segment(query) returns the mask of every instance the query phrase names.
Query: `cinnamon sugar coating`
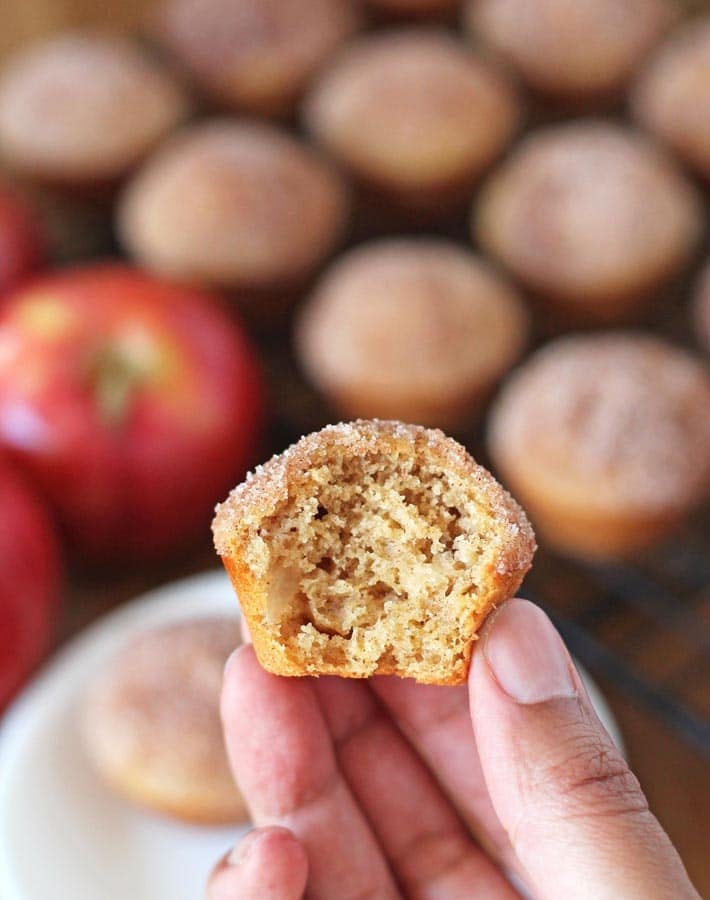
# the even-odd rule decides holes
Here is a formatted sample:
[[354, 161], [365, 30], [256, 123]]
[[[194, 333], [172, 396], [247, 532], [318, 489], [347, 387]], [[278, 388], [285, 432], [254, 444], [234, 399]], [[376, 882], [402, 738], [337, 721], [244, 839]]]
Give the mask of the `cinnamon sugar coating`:
[[358, 19], [354, 5], [347, 0], [243, 0], [236, 4], [231, 0], [164, 0], [155, 16], [154, 32], [160, 41], [193, 76], [201, 88], [230, 108], [260, 114], [281, 114], [293, 108], [305, 86], [318, 68], [355, 29]]
[[706, 179], [710, 179], [710, 14], [690, 19], [671, 34], [651, 56], [637, 78], [631, 96], [631, 109], [641, 124], [665, 143], [681, 158]]
[[473, 227], [483, 246], [545, 302], [581, 318], [615, 321], [637, 307], [689, 260], [701, 232], [702, 216], [699, 195], [672, 162], [638, 132], [599, 120], [586, 120], [544, 128], [528, 136], [486, 183], [474, 210]]
[[402, 28], [362, 38], [344, 50], [320, 76], [305, 99], [305, 121], [317, 140], [359, 180], [408, 203], [431, 199], [433, 192], [443, 203], [443, 193], [456, 186], [463, 190], [477, 179], [510, 140], [518, 124], [520, 112], [517, 97], [507, 77], [442, 30], [421, 28]]
[[607, 99], [623, 88], [639, 63], [662, 35], [676, 16], [674, 4], [665, 0], [526, 0], [468, 0], [465, 9], [466, 23], [471, 33], [504, 59], [530, 87], [543, 94], [573, 102]]
[[0, 81], [0, 145], [4, 161], [17, 170], [33, 177], [51, 182], [83, 185], [98, 182], [110, 183], [122, 177], [146, 156], [164, 137], [187, 117], [189, 106], [185, 92], [168, 70], [158, 64], [136, 44], [123, 37], [86, 29], [64, 32], [37, 42], [13, 55], [3, 69]]
[[100, 774], [120, 793], [135, 802], [179, 818], [197, 822], [214, 823], [244, 820], [245, 806], [232, 777], [224, 745], [219, 712], [219, 701], [224, 663], [240, 641], [237, 617], [214, 616], [180, 622], [146, 631], [128, 642], [110, 663], [88, 695], [83, 714], [83, 728], [87, 749]]
[[702, 362], [685, 351], [650, 336], [620, 333], [603, 335], [563, 337], [544, 347], [511, 376], [497, 402], [490, 418], [489, 445], [497, 465], [513, 484], [522, 476], [585, 505], [588, 510], [652, 512], [686, 508], [704, 499], [710, 476], [710, 374]]
[[300, 282], [341, 239], [347, 216], [347, 190], [336, 172], [310, 148], [277, 127], [253, 121], [214, 119], [190, 126], [162, 147], [127, 185], [117, 214], [121, 238], [132, 254], [153, 271], [181, 281], [237, 289], [267, 289]]
[[452, 242], [430, 238], [401, 238], [369, 242], [346, 254], [328, 269], [302, 311], [296, 331], [296, 347], [301, 364], [308, 376], [342, 414], [404, 419], [428, 425], [451, 426], [471, 421], [490, 389], [521, 353], [527, 336], [528, 316], [516, 290], [479, 257]]

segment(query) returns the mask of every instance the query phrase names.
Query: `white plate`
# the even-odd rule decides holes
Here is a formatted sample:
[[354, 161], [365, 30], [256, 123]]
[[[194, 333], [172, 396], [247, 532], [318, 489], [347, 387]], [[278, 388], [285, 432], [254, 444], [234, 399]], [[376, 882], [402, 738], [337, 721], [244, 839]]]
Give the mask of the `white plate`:
[[[0, 892], [3, 900], [189, 900], [202, 896], [206, 877], [212, 865], [246, 828], [195, 827], [173, 822], [129, 806], [104, 789], [85, 757], [77, 726], [77, 713], [85, 686], [126, 639], [145, 628], [195, 616], [237, 612], [233, 592], [224, 573], [212, 572], [175, 582], [150, 592], [101, 619], [69, 644], [34, 681], [6, 714], [0, 730]], [[607, 705], [588, 675], [582, 674], [598, 714], [617, 744], [621, 746], [620, 734]]]

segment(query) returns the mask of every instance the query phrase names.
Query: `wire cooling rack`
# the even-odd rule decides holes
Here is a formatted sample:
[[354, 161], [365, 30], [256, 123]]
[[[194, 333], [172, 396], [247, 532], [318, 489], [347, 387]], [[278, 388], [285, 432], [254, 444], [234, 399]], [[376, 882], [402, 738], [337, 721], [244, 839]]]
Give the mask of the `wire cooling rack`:
[[708, 519], [695, 521], [693, 528], [633, 564], [596, 565], [580, 564], [540, 551], [522, 592], [548, 611], [574, 654], [590, 669], [630, 695], [662, 718], [706, 756], [710, 756], [710, 554], [708, 550]]

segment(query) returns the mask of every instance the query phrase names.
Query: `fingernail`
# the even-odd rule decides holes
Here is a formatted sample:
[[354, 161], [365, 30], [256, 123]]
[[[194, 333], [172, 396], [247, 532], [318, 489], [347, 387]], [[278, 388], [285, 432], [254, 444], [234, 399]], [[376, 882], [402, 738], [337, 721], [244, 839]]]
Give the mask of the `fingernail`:
[[561, 638], [549, 619], [540, 608], [525, 600], [514, 600], [507, 603], [494, 617], [484, 631], [482, 648], [484, 657], [494, 677], [504, 692], [515, 701], [522, 704], [535, 704], [559, 697], [571, 697], [577, 693], [570, 669], [571, 663]]
[[254, 844], [258, 842], [262, 835], [261, 831], [257, 829], [253, 829], [233, 848], [228, 857], [228, 861], [230, 865], [238, 865], [243, 863]]

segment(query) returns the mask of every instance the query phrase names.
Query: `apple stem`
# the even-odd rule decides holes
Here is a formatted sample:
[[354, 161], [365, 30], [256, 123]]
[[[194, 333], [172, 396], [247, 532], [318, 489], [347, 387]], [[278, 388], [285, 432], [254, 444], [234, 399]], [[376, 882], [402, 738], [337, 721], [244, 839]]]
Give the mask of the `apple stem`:
[[123, 423], [129, 411], [132, 397], [136, 389], [145, 380], [145, 373], [115, 346], [106, 346], [99, 351], [92, 367], [92, 380], [95, 399], [102, 421], [109, 426], [115, 428]]

